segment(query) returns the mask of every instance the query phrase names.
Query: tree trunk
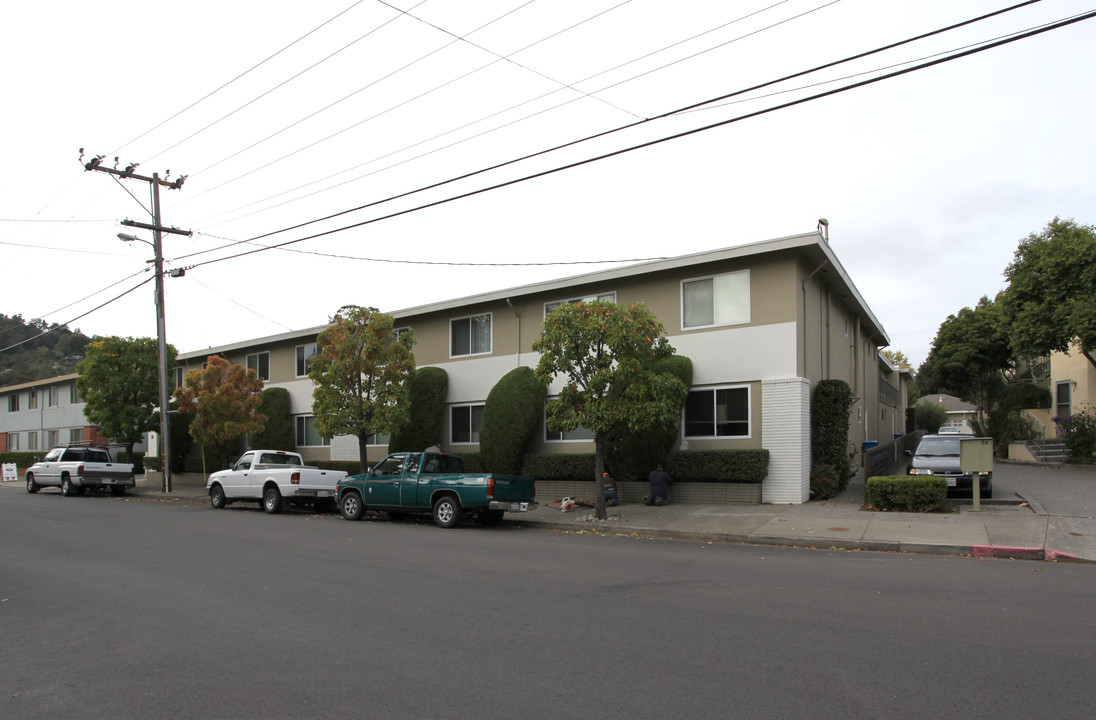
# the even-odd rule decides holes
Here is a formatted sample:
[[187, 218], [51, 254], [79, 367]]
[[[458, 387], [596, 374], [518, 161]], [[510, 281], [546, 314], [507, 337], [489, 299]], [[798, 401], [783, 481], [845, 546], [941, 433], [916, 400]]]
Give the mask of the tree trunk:
[[358, 438], [360, 461], [360, 473], [365, 474], [368, 469], [367, 453], [369, 432], [360, 432]]
[[594, 484], [595, 492], [595, 517], [599, 520], [603, 520], [607, 518], [607, 513], [604, 494], [604, 469], [605, 447], [605, 436], [600, 433], [595, 436], [595, 480]]

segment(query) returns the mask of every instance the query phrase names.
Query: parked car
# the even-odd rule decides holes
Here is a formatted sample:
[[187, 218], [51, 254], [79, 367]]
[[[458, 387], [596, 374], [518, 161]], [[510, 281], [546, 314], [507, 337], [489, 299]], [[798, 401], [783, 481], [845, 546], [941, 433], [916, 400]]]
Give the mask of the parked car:
[[132, 463], [112, 462], [108, 446], [89, 443], [75, 443], [69, 446], [53, 448], [44, 458], [35, 462], [26, 472], [26, 492], [33, 494], [43, 487], [58, 486], [64, 496], [82, 495], [89, 489], [104, 490], [109, 488], [114, 495], [123, 495], [126, 489], [136, 487]]
[[[974, 435], [950, 434], [940, 434], [926, 435], [922, 437], [915, 451], [905, 451], [910, 458], [907, 467], [907, 475], [933, 475], [946, 477], [948, 492], [965, 490], [969, 493], [973, 487], [973, 474], [963, 473], [960, 467], [960, 445], [962, 438]], [[979, 477], [980, 498], [992, 498], [992, 472], [980, 472]]]
[[937, 434], [943, 435], [947, 434], [948, 435], [961, 434], [960, 428], [956, 426], [943, 426], [938, 429]]
[[274, 450], [251, 450], [242, 455], [230, 469], [212, 473], [207, 481], [206, 488], [212, 508], [220, 509], [236, 501], [257, 501], [267, 513], [278, 513], [286, 503], [297, 505], [312, 505], [317, 512], [335, 509], [336, 483], [348, 474], [342, 471], [324, 470], [304, 465], [302, 458], [298, 453]]

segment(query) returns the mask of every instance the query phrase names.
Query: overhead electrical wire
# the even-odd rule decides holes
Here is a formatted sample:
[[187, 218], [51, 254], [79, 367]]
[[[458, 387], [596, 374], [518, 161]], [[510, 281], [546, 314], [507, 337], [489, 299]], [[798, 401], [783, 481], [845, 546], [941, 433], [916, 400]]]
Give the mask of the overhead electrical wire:
[[778, 84], [912, 43], [1036, 3], [1042, 0], [1027, 0], [1018, 4], [922, 34], [778, 78], [668, 111], [655, 116], [590, 135], [463, 174], [328, 215], [242, 240], [227, 245], [199, 251], [174, 258], [180, 260], [228, 248], [238, 244], [254, 241], [329, 220], [460, 181], [592, 140], [600, 138], [661, 119], [691, 111], [695, 109]]
[[269, 246], [194, 264], [194, 268], [238, 258], [316, 238], [327, 236], [438, 206], [596, 162], [692, 135], [841, 93], [952, 61], [1070, 25], [1096, 16], [1096, 11], [1091, 11], [1001, 40], [845, 86], [699, 127], [546, 170], [391, 213], [360, 222]]

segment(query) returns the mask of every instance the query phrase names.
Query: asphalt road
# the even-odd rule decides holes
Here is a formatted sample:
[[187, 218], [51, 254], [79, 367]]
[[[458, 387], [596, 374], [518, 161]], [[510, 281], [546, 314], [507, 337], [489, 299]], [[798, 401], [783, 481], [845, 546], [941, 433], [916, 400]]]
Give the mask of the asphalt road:
[[347, 521], [299, 512], [270, 516], [247, 506], [213, 512], [205, 503], [26, 494], [0, 490], [0, 717], [7, 718], [594, 718], [1032, 718], [1090, 718], [1096, 705], [1096, 568], [1086, 565], [675, 542], [469, 524], [445, 531], [423, 522]]

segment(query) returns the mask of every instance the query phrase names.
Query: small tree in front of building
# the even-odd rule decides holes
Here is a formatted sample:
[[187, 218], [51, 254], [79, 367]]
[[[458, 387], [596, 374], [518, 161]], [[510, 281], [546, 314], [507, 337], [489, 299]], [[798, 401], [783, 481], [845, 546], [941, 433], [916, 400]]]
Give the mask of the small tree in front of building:
[[[89, 422], [99, 425], [101, 434], [126, 446], [127, 461], [132, 462], [134, 445], [142, 441], [145, 433], [160, 430], [158, 346], [155, 338], [128, 338], [112, 336], [96, 338], [85, 346], [85, 358], [76, 367], [78, 374], [77, 387], [81, 397], [86, 403], [84, 413]], [[175, 365], [176, 349], [169, 345], [166, 352], [168, 368]]]
[[396, 335], [392, 316], [370, 307], [344, 306], [335, 315], [330, 326], [317, 336], [318, 352], [311, 358], [309, 376], [313, 383], [313, 410], [316, 428], [326, 437], [352, 435], [358, 439], [361, 471], [366, 472], [368, 439], [372, 435], [393, 433], [407, 424], [409, 417], [408, 380], [414, 370], [413, 335], [409, 329]]
[[206, 447], [216, 450], [222, 467], [227, 467], [230, 455], [238, 450], [246, 434], [259, 432], [264, 428], [265, 418], [260, 411], [263, 384], [253, 369], [248, 369], [218, 356], [208, 356], [205, 369], [191, 370], [184, 379], [184, 385], [175, 392], [179, 412], [195, 415], [188, 431], [192, 437], [203, 445], [203, 465]]
[[533, 350], [542, 353], [534, 374], [546, 384], [558, 378], [565, 384], [556, 399], [547, 402], [548, 429], [567, 432], [582, 426], [594, 434], [596, 518], [607, 518], [602, 485], [607, 439], [614, 430], [643, 431], [670, 425], [679, 421], [681, 405], [689, 388], [671, 373], [659, 373], [658, 361], [675, 354], [665, 335], [663, 325], [647, 307], [641, 304], [623, 305], [596, 301], [561, 305], [544, 319], [541, 336], [533, 343]]

